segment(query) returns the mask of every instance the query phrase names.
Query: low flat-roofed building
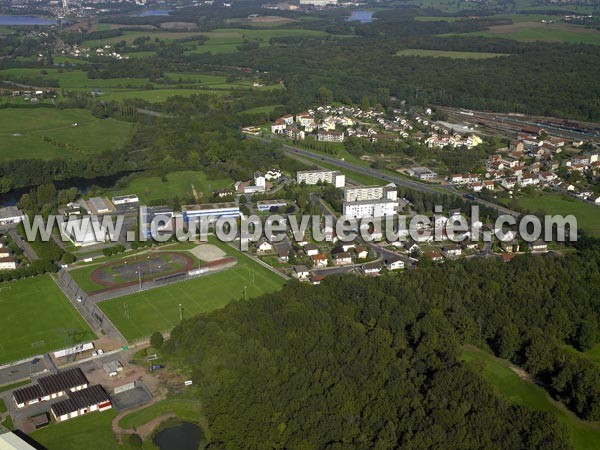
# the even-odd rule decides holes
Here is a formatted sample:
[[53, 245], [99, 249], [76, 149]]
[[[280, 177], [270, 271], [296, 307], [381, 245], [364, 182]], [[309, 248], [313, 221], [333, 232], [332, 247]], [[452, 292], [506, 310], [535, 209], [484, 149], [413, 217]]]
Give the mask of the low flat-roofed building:
[[200, 204], [198, 205], [187, 205], [183, 207], [183, 220], [186, 222], [193, 218], [204, 219], [208, 219], [211, 223], [221, 218], [236, 218], [240, 216], [240, 210], [238, 205], [233, 202], [228, 202], [226, 203]]
[[13, 397], [18, 409], [32, 404], [57, 398], [73, 392], [87, 388], [89, 382], [80, 368], [72, 368], [61, 372], [39, 378], [36, 384], [17, 389], [13, 393]]
[[92, 216], [84, 216], [80, 218], [73, 217], [66, 221], [60, 224], [61, 233], [76, 246], [83, 247], [104, 243], [113, 240], [113, 236], [106, 227], [102, 229], [100, 221], [92, 220]]
[[0, 428], [0, 450], [36, 450], [36, 448], [31, 445], [16, 434], [10, 431], [4, 432]]
[[92, 213], [95, 214], [107, 214], [112, 212], [113, 208], [107, 199], [99, 197], [93, 197], [88, 200], [88, 204]]
[[257, 207], [258, 211], [263, 212], [270, 211], [272, 207], [273, 208], [281, 208], [287, 206], [288, 202], [287, 200], [282, 199], [280, 200], [268, 200], [258, 201], [257, 203]]
[[139, 205], [139, 199], [137, 195], [133, 194], [127, 194], [129, 195], [118, 196], [112, 197], [112, 202], [115, 207], [117, 211], [123, 211], [132, 210], [136, 209]]
[[4, 225], [8, 225], [20, 223], [24, 219], [25, 215], [15, 206], [7, 206], [9, 207], [0, 208], [0, 226]]
[[433, 179], [437, 177], [437, 173], [433, 172], [433, 171], [426, 167], [414, 167], [407, 170], [408, 174], [422, 180], [429, 180]]
[[69, 398], [56, 403], [51, 406], [51, 412], [56, 422], [61, 422], [96, 411], [104, 411], [112, 408], [112, 404], [108, 395], [102, 386], [95, 385], [88, 388], [73, 392], [69, 394]]

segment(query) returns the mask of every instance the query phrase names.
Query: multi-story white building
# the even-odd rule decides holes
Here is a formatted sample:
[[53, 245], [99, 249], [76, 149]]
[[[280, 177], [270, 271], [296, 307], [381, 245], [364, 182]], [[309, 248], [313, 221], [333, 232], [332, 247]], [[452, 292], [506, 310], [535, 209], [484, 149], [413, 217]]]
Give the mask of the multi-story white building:
[[301, 171], [297, 172], [297, 181], [299, 184], [303, 182], [309, 185], [315, 185], [321, 182], [321, 183], [326, 182], [333, 185], [337, 188], [343, 188], [345, 185], [345, 175], [338, 171], [324, 170], [314, 170], [310, 171]]
[[395, 185], [392, 183], [385, 186], [368, 186], [348, 187], [344, 189], [344, 200], [348, 202], [370, 200], [380, 200], [382, 199], [397, 200], [397, 190]]
[[394, 184], [383, 186], [363, 186], [348, 188], [344, 188], [344, 196], [343, 213], [346, 217], [360, 219], [368, 217], [381, 217], [395, 214], [399, 205], [396, 187]]
[[187, 223], [191, 219], [198, 219], [202, 218], [210, 222], [214, 222], [220, 218], [236, 218], [240, 216], [240, 211], [239, 207], [236, 203], [233, 202], [229, 203], [218, 203], [194, 205], [187, 205], [183, 207], [183, 220]]

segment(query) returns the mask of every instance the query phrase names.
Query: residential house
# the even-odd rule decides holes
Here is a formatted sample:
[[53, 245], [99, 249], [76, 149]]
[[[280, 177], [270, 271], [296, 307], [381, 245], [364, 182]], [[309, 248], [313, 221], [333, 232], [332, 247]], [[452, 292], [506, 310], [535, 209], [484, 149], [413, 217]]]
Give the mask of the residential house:
[[303, 280], [307, 279], [310, 275], [310, 273], [307, 267], [302, 265], [298, 265], [300, 266], [294, 266], [292, 270], [293, 276], [298, 279]]
[[548, 246], [546, 242], [542, 240], [537, 240], [528, 244], [531, 251], [534, 252], [545, 252], [548, 250]]
[[318, 254], [319, 253], [319, 249], [317, 245], [310, 243], [309, 243], [305, 245], [304, 246], [303, 248], [307, 256], [314, 256]]
[[310, 257], [314, 268], [323, 268], [328, 266], [328, 259], [327, 255], [322, 253], [319, 253]]
[[352, 264], [352, 259], [351, 255], [347, 252], [341, 252], [333, 255], [334, 264], [337, 266], [340, 266]]
[[256, 246], [257, 253], [267, 253], [273, 251], [273, 246], [270, 242], [263, 238], [262, 238], [257, 241]]
[[363, 245], [360, 245], [355, 248], [355, 254], [358, 260], [359, 259], [366, 259], [368, 256], [368, 249], [367, 247]]
[[404, 244], [404, 249], [410, 254], [416, 253], [420, 251], [420, 248], [416, 241], [415, 241], [411, 239]]
[[509, 241], [503, 242], [501, 242], [500, 246], [502, 250], [508, 253], [514, 253], [518, 252], [520, 248], [518, 240], [514, 239]]
[[395, 256], [391, 255], [393, 256], [386, 257], [385, 262], [387, 269], [391, 271], [396, 270], [404, 269], [405, 265], [404, 261], [402, 260], [400, 256]]
[[382, 269], [382, 265], [381, 262], [377, 262], [374, 262], [362, 264], [361, 268], [363, 272], [366, 276], [378, 276]]
[[440, 253], [436, 251], [428, 251], [430, 252], [425, 252], [423, 256], [432, 260], [432, 261], [437, 262], [443, 261], [443, 255]]
[[462, 255], [462, 249], [459, 245], [455, 244], [447, 244], [449, 245], [445, 245], [442, 249], [443, 253], [447, 258], [458, 257]]

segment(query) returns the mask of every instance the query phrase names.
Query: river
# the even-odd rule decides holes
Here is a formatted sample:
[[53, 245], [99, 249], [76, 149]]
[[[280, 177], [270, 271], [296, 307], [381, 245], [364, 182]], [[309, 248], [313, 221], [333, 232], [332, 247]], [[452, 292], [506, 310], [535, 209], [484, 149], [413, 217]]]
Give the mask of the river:
[[25, 16], [0, 15], [0, 26], [23, 26], [46, 25], [51, 25], [56, 24], [56, 20], [41, 18], [42, 17]]
[[373, 12], [369, 11], [363, 11], [357, 10], [359, 11], [353, 11], [351, 16], [347, 19], [348, 22], [352, 22], [369, 23], [373, 21]]

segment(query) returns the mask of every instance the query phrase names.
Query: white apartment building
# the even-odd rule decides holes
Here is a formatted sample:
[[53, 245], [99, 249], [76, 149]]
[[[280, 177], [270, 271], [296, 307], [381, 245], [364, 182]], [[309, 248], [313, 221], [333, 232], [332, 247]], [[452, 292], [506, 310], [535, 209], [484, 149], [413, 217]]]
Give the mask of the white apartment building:
[[344, 188], [344, 198], [343, 213], [346, 217], [360, 219], [368, 217], [381, 217], [395, 214], [398, 208], [399, 204], [396, 187], [393, 183], [385, 186], [363, 186], [348, 188]]
[[315, 185], [321, 182], [321, 183], [326, 182], [333, 185], [337, 188], [343, 188], [345, 185], [345, 175], [338, 171], [322, 170], [315, 170], [311, 171], [301, 171], [297, 172], [297, 183], [301, 183], [303, 182], [309, 185]]

